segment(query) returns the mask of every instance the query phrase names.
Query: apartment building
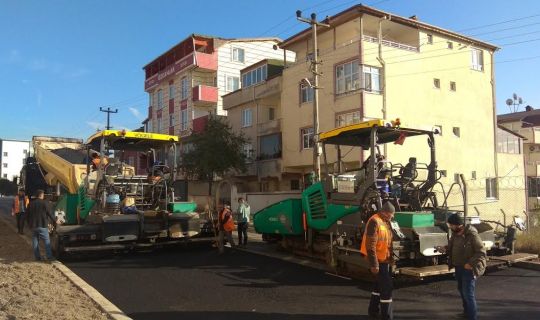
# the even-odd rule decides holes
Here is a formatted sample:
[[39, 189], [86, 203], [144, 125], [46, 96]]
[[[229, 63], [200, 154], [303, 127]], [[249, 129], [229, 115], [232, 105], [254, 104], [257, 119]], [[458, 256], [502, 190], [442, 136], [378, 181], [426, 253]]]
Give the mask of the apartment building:
[[[525, 208], [526, 196], [517, 197], [500, 186], [502, 178], [509, 175], [498, 165], [496, 142], [497, 131], [494, 92], [494, 54], [497, 49], [494, 45], [419, 21], [416, 17], [406, 18], [361, 5], [357, 5], [326, 19], [330, 27], [318, 29], [318, 52], [320, 64], [319, 119], [320, 133], [341, 126], [375, 118], [391, 119], [400, 118], [404, 124], [438, 129], [440, 133], [436, 138], [436, 153], [443, 176], [439, 187], [447, 192], [462, 173], [468, 181], [469, 208], [482, 216], [498, 219], [500, 208], [518, 214]], [[313, 169], [313, 120], [312, 93], [304, 85], [303, 78], [312, 79], [313, 75], [305, 65], [313, 58], [311, 27], [281, 42], [280, 48], [296, 52], [296, 62], [288, 65], [283, 71], [281, 102], [282, 156], [281, 165], [290, 179], [300, 180]], [[402, 145], [387, 145], [383, 150], [390, 162], [405, 164], [410, 156], [415, 156], [419, 163], [429, 163], [429, 149], [424, 140], [411, 138]], [[366, 156], [359, 150], [346, 150], [345, 167], [358, 168]], [[459, 191], [453, 188], [447, 202], [450, 207], [462, 208], [463, 199]], [[329, 163], [336, 162], [336, 151], [328, 153]], [[519, 166], [509, 174], [523, 175]]]
[[300, 190], [300, 184], [298, 180], [286, 180], [287, 173], [283, 171], [282, 160], [282, 138], [281, 134], [282, 110], [281, 106], [282, 74], [285, 60], [265, 59], [241, 70], [242, 88], [223, 96], [223, 105], [228, 114], [228, 119], [234, 131], [243, 133], [249, 141], [243, 148], [248, 160], [247, 172], [235, 174], [235, 178], [245, 184], [245, 189], [251, 191], [267, 191]]
[[501, 130], [498, 134], [498, 150], [507, 154], [523, 154], [524, 168], [526, 180], [526, 186], [528, 198], [528, 210], [540, 211], [540, 111], [530, 106], [526, 106], [525, 111], [498, 115], [497, 120]]
[[183, 136], [187, 136], [204, 128], [208, 113], [226, 115], [222, 101], [222, 95], [240, 89], [240, 70], [260, 60], [267, 58], [283, 59], [283, 50], [275, 50], [273, 46], [279, 43], [281, 39], [273, 38], [225, 39], [216, 37], [193, 34], [152, 61], [143, 68], [145, 72], [145, 90], [149, 95], [148, 119], [144, 126], [149, 131]]
[[30, 141], [18, 140], [0, 139], [0, 178], [5, 179], [12, 180], [16, 177], [20, 177], [20, 172], [25, 162], [26, 158], [30, 151]]

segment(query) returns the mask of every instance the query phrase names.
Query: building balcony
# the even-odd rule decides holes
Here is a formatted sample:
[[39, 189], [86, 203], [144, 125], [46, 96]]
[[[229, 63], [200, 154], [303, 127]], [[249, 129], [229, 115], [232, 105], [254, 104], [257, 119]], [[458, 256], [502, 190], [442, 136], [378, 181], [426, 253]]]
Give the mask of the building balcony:
[[259, 123], [257, 126], [257, 134], [260, 136], [276, 133], [280, 132], [281, 130], [281, 119], [276, 119], [274, 120], [268, 121], [263, 123]]
[[192, 99], [194, 106], [199, 107], [212, 107], [216, 106], [218, 99], [218, 88], [216, 87], [204, 85], [198, 85], [192, 88]]
[[245, 88], [240, 89], [223, 96], [223, 108], [226, 110], [241, 105], [252, 102], [254, 99], [263, 100], [267, 103], [276, 103], [280, 100], [282, 81], [282, 77], [274, 77], [276, 78], [269, 79], [258, 84]]
[[196, 67], [198, 67], [201, 71], [216, 72], [218, 67], [217, 53], [210, 54], [206, 53], [199, 52], [195, 52], [195, 59], [194, 63]]
[[279, 157], [274, 159], [262, 160], [257, 161], [257, 175], [259, 179], [263, 178], [272, 177], [280, 178], [282, 173], [282, 161]]
[[244, 172], [238, 172], [234, 175], [241, 177], [256, 177], [257, 175], [258, 170], [257, 169], [257, 163], [255, 162], [251, 162], [246, 164], [246, 171]]

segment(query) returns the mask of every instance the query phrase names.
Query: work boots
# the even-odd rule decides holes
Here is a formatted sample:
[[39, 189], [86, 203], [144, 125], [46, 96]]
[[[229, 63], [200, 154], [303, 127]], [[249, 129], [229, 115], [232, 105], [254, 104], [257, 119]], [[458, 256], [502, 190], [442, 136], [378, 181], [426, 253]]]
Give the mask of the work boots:
[[379, 319], [380, 307], [379, 309], [380, 301], [380, 294], [378, 293], [372, 292], [368, 309], [368, 313], [369, 317], [375, 319]]
[[381, 312], [381, 320], [393, 320], [393, 316], [392, 301], [390, 300], [389, 302], [383, 301], [382, 300], [380, 304]]

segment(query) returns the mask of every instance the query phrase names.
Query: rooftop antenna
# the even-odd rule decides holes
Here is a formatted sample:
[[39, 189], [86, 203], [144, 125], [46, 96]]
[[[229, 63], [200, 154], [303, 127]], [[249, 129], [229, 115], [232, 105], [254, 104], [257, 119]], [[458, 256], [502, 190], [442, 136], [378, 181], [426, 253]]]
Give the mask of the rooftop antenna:
[[515, 113], [523, 103], [523, 99], [520, 97], [515, 93], [513, 93], [512, 98], [508, 98], [506, 101], [506, 104], [509, 108], [511, 113]]

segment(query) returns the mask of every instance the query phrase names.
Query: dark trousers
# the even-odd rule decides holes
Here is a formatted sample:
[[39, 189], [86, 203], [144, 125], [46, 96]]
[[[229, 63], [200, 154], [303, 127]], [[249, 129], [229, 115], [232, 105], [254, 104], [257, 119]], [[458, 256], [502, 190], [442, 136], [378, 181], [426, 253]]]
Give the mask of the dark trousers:
[[247, 243], [248, 238], [247, 234], [248, 224], [247, 222], [239, 222], [237, 227], [238, 229], [238, 241], [239, 245], [241, 244], [246, 245]]
[[375, 276], [374, 287], [371, 296], [368, 312], [371, 315], [378, 315], [380, 311], [381, 319], [386, 320], [393, 320], [392, 297], [392, 292], [393, 288], [391, 270], [390, 265], [386, 263], [379, 263], [379, 273]]
[[461, 296], [464, 313], [467, 317], [468, 320], [477, 320], [477, 305], [475, 297], [475, 286], [476, 280], [472, 270], [468, 270], [463, 267], [457, 266], [455, 268], [455, 275], [457, 282], [458, 286], [458, 290]]
[[23, 233], [25, 217], [26, 214], [23, 212], [21, 212], [16, 214], [16, 220], [17, 224], [18, 232], [22, 234]]

